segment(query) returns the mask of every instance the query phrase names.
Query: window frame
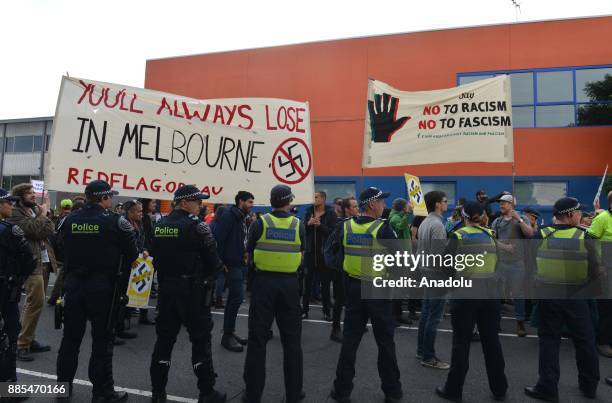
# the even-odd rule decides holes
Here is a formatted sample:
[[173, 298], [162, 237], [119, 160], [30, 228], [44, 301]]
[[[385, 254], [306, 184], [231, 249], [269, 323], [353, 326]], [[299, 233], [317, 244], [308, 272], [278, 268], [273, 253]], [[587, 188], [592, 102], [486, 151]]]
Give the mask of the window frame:
[[[461, 86], [460, 82], [461, 78], [466, 77], [497, 75], [519, 73], [532, 73], [534, 102], [531, 104], [512, 104], [512, 107], [533, 107], [533, 127], [516, 127], [520, 129], [525, 128], [539, 128], [543, 129], [550, 128], [569, 128], [592, 127], [607, 127], [612, 126], [612, 124], [602, 125], [586, 125], [580, 126], [577, 124], [578, 120], [578, 112], [579, 106], [586, 105], [602, 105], [600, 104], [612, 105], [612, 101], [584, 102], [578, 101], [577, 96], [578, 91], [576, 77], [576, 72], [584, 70], [601, 69], [612, 68], [612, 64], [606, 64], [602, 65], [572, 66], [563, 67], [505, 70], [470, 72], [461, 72], [456, 75], [456, 84]], [[553, 102], [538, 102], [537, 79], [538, 73], [549, 72], [558, 72], [561, 71], [571, 71], [573, 96], [571, 101]], [[538, 126], [537, 115], [538, 107], [547, 106], [557, 106], [559, 105], [572, 105], [574, 112], [574, 124], [569, 126]]]
[[426, 193], [422, 186], [425, 184], [430, 185], [434, 185], [445, 184], [452, 185], [454, 192], [452, 200], [451, 201], [448, 194], [446, 194], [448, 200], [449, 211], [451, 207], [455, 207], [458, 201], [457, 194], [457, 181], [447, 180], [426, 180], [420, 179], [421, 188], [423, 191], [423, 196]]
[[[518, 184], [548, 183], [563, 184], [565, 185], [565, 191], [566, 197], [569, 193], [569, 185], [570, 185], [568, 180], [563, 180], [545, 179], [542, 178], [538, 179], [515, 179], [514, 183], [515, 189], [515, 195], [519, 193], [517, 189], [516, 189]], [[551, 208], [554, 204], [526, 204], [519, 201], [517, 196], [517, 206], [521, 206], [523, 207], [528, 206], [538, 208]]]

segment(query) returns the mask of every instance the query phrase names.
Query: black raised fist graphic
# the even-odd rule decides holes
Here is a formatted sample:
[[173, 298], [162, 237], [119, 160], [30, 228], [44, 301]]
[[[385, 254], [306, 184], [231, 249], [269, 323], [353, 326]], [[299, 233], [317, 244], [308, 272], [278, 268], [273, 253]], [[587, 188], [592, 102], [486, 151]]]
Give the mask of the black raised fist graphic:
[[397, 119], [398, 98], [392, 97], [386, 93], [382, 93], [382, 106], [381, 103], [381, 94], [374, 94], [374, 101], [368, 101], [368, 107], [370, 118], [372, 137], [372, 141], [379, 143], [389, 142], [391, 138], [411, 117], [408, 116]]

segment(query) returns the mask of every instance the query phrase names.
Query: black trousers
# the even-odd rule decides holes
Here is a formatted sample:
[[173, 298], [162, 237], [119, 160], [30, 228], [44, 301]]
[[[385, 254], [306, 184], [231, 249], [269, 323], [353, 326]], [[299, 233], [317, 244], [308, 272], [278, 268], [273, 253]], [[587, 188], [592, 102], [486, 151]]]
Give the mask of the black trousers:
[[16, 360], [17, 338], [21, 328], [19, 318], [19, 308], [17, 302], [8, 302], [5, 307], [2, 313], [2, 317], [4, 321], [4, 327], [3, 331], [8, 335], [9, 349], [0, 361], [0, 382], [14, 382], [17, 380], [16, 369]]
[[597, 300], [599, 319], [598, 324], [597, 339], [597, 343], [601, 345], [612, 344], [612, 300], [608, 299], [604, 300]]
[[286, 398], [288, 402], [297, 401], [302, 391], [303, 383], [303, 357], [301, 343], [301, 333], [302, 327], [297, 274], [270, 273], [258, 271], [254, 274], [251, 286], [251, 300], [248, 323], [249, 330], [248, 337], [248, 344], [243, 377], [246, 385], [246, 397], [250, 403], [257, 403], [261, 401], [265, 383], [266, 371], [266, 346], [272, 324], [275, 318], [280, 333], [280, 337], [283, 348], [283, 363]]
[[464, 383], [469, 367], [469, 353], [474, 326], [477, 325], [482, 346], [490, 390], [496, 397], [505, 395], [508, 385], [504, 370], [505, 363], [498, 333], [498, 325], [501, 305], [499, 300], [452, 300], [451, 305], [451, 319], [453, 331], [451, 366], [446, 383], [446, 390], [450, 395], [458, 397], [462, 395]]
[[107, 331], [107, 325], [109, 310], [112, 300], [113, 282], [109, 279], [96, 276], [90, 277], [79, 277], [66, 275], [64, 288], [65, 292], [64, 324], [63, 335], [57, 359], [57, 373], [59, 382], [73, 382], [78, 365], [79, 350], [88, 320], [91, 324], [92, 350], [89, 362], [89, 378], [93, 385], [93, 395], [105, 394], [113, 390], [114, 384], [112, 373], [113, 343], [113, 331]]
[[324, 263], [323, 256], [312, 253], [306, 253], [304, 260], [304, 264], [306, 269], [306, 273], [304, 277], [304, 281], [302, 297], [302, 312], [309, 313], [309, 305], [312, 291], [315, 286], [315, 281], [319, 281], [321, 284], [321, 295], [324, 312], [329, 313], [329, 311], [331, 304], [330, 286], [329, 279], [324, 279], [324, 271], [326, 270]]
[[211, 343], [211, 332], [213, 324], [211, 318], [210, 306], [204, 306], [203, 301], [199, 297], [192, 279], [172, 278], [166, 278], [159, 281], [158, 302], [158, 316], [156, 322], [157, 339], [154, 348], [150, 369], [153, 393], [165, 393], [171, 361], [172, 350], [182, 325], [186, 327], [192, 346], [192, 367], [198, 380], [197, 385], [200, 391], [200, 395], [206, 395], [211, 392], [215, 383], [215, 375], [212, 362]]
[[561, 334], [564, 324], [568, 326], [576, 351], [576, 360], [578, 371], [579, 384], [580, 388], [589, 393], [596, 391], [600, 377], [593, 325], [587, 300], [539, 300], [540, 323], [538, 328], [539, 344], [539, 378], [537, 387], [545, 393], [554, 396], [558, 396], [558, 383], [560, 375], [559, 356]]
[[372, 322], [373, 331], [378, 349], [378, 370], [381, 381], [381, 388], [386, 395], [395, 397], [401, 395], [400, 373], [397, 362], [394, 339], [395, 326], [392, 311], [392, 304], [390, 300], [361, 300], [361, 281], [349, 277], [345, 277], [346, 302], [344, 328], [343, 333], [344, 338], [337, 366], [334, 387], [337, 395], [342, 397], [351, 395], [355, 373], [356, 355], [368, 320]]

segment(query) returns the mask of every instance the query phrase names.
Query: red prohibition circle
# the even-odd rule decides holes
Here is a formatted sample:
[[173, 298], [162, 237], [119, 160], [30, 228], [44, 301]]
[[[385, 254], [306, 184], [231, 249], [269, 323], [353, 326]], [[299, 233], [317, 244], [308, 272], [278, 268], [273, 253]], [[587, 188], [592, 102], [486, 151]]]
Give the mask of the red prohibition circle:
[[[296, 184], [301, 182], [307, 177], [311, 170], [312, 166], [312, 160], [309, 148], [303, 140], [299, 138], [289, 138], [282, 142], [277, 148], [273, 154], [272, 161], [272, 169], [273, 173], [277, 180], [283, 183], [290, 184]], [[300, 143], [305, 149], [307, 153], [308, 159], [308, 165], [306, 171], [304, 171], [292, 160], [288, 154], [283, 148], [284, 145], [292, 141]], [[293, 180], [288, 180], [282, 177], [277, 173], [275, 164], [276, 158], [279, 152], [289, 159], [290, 162], [293, 167], [300, 175], [299, 179]]]

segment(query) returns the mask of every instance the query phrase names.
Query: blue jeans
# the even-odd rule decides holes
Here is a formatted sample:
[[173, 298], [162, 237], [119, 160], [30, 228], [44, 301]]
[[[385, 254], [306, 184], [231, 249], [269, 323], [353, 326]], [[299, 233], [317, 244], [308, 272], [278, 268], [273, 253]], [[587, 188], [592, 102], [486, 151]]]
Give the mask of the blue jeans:
[[247, 270], [246, 266], [235, 266], [233, 267], [228, 267], [228, 271], [225, 275], [225, 279], [228, 290], [228, 294], [224, 312], [224, 326], [223, 328], [225, 333], [233, 333], [235, 329], [237, 315], [241, 304], [244, 298], [244, 280]]
[[507, 291], [501, 295], [507, 295], [509, 291], [513, 299], [515, 311], [515, 317], [517, 321], [523, 321], [526, 319], [525, 300], [525, 283], [524, 285], [525, 269], [523, 261], [513, 262], [498, 262], [497, 273], [500, 278], [505, 291]]
[[417, 348], [417, 355], [422, 356], [424, 361], [428, 360], [435, 357], [435, 340], [438, 326], [442, 318], [446, 301], [446, 300], [442, 298], [432, 299], [425, 297], [422, 304], [422, 310], [419, 322]]

